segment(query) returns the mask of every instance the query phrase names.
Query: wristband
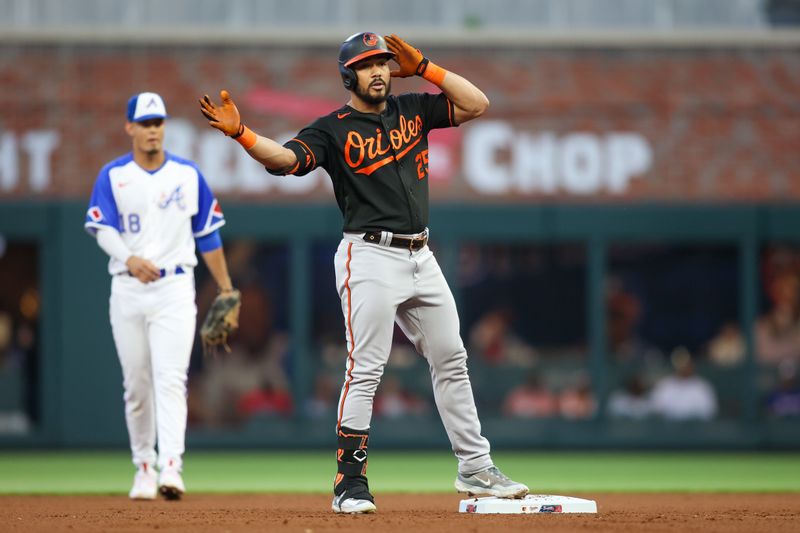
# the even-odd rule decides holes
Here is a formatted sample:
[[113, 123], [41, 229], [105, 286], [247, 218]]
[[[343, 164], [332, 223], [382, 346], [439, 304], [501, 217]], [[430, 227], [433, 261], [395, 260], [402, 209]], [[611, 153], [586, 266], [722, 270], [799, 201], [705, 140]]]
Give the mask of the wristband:
[[257, 140], [257, 136], [255, 133], [242, 123], [240, 123], [239, 129], [237, 133], [230, 137], [241, 145], [248, 150], [256, 144]]
[[426, 58], [424, 58], [417, 67], [416, 73], [428, 81], [438, 86], [440, 86], [444, 79], [448, 71], [431, 62]]

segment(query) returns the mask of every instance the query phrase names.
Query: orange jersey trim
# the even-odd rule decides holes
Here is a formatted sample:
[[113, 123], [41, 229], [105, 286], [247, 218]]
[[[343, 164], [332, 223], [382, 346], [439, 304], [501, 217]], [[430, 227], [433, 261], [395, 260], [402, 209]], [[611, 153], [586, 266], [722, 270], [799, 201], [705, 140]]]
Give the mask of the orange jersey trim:
[[448, 117], [451, 128], [455, 126], [453, 118], [453, 110], [454, 104], [447, 97]]
[[301, 140], [297, 138], [293, 138], [292, 141], [295, 141], [301, 144], [308, 152], [311, 156], [312, 160], [312, 167], [313, 169], [316, 165], [316, 159], [315, 155], [308, 145]]
[[351, 347], [348, 354], [349, 367], [347, 371], [344, 389], [340, 403], [338, 420], [337, 421], [337, 434], [341, 429], [344, 405], [349, 389], [350, 384], [352, 381], [352, 371], [354, 367], [354, 361], [353, 354], [355, 346], [351, 320], [352, 312], [351, 289], [349, 283], [351, 276], [350, 264], [352, 259], [352, 249], [353, 243], [348, 243], [348, 257], [346, 263], [347, 277], [345, 281], [345, 287], [347, 294], [347, 327], [350, 339]]

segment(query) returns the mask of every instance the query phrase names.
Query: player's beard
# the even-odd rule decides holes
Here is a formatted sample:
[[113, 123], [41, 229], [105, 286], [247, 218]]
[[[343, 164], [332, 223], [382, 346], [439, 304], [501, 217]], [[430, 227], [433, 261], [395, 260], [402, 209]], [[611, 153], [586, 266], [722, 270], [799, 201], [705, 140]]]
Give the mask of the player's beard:
[[[359, 98], [371, 105], [379, 105], [386, 101], [391, 92], [391, 78], [385, 83], [385, 87], [381, 94], [377, 96], [373, 96], [370, 92], [369, 86], [364, 90], [359, 83], [356, 86], [355, 91]], [[376, 80], [372, 80], [371, 83]]]

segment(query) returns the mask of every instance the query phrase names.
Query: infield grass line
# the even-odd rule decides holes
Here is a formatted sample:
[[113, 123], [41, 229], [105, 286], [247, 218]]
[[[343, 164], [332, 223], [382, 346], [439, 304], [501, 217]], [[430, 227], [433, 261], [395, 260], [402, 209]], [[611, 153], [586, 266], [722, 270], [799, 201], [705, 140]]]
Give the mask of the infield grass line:
[[[495, 463], [509, 476], [528, 485], [534, 493], [564, 494], [602, 492], [694, 492], [800, 492], [800, 453], [660, 453], [574, 452], [493, 452]], [[196, 493], [326, 493], [331, 491], [335, 468], [335, 452], [233, 451], [190, 451], [185, 458], [184, 475], [188, 491]], [[0, 451], [0, 494], [126, 494], [135, 471], [126, 452], [78, 452]], [[452, 493], [457, 464], [452, 455], [446, 452], [383, 451], [370, 449], [369, 480], [374, 492]]]

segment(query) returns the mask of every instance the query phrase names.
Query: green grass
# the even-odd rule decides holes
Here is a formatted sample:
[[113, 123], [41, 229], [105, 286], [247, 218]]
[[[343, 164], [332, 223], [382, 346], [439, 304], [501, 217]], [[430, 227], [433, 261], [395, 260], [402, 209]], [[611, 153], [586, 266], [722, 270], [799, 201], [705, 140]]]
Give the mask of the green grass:
[[[800, 492], [800, 454], [660, 453], [516, 453], [493, 453], [497, 465], [515, 479], [525, 482], [537, 493], [629, 492]], [[185, 459], [185, 480], [191, 492], [286, 492], [325, 493], [330, 490], [335, 469], [333, 452], [226, 452], [190, 452]], [[120, 452], [0, 452], [0, 494], [109, 494], [126, 492], [132, 478], [133, 468], [127, 454]], [[371, 452], [369, 472], [371, 487], [377, 492], [451, 492], [456, 469], [456, 460], [449, 453], [413, 452], [392, 452], [376, 450]]]

